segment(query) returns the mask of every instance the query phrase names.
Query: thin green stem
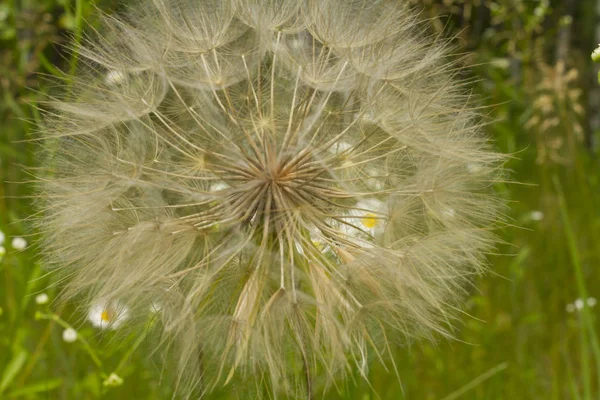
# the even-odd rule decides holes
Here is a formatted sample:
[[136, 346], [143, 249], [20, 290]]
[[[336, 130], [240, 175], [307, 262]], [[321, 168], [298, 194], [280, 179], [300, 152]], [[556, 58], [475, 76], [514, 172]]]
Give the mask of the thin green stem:
[[[576, 235], [573, 230], [562, 186], [557, 175], [553, 175], [553, 179], [559, 202], [561, 216], [563, 223], [571, 260], [574, 269], [577, 288], [578, 288], [579, 297], [585, 302], [580, 314], [580, 320], [583, 327], [587, 332], [587, 336], [583, 330], [581, 331], [582, 347], [582, 363], [585, 399], [591, 399], [592, 387], [590, 365], [588, 358], [588, 346], [591, 345], [596, 364], [596, 380], [600, 383], [600, 346], [594, 324], [590, 309], [587, 304], [588, 293], [580, 257]], [[589, 336], [589, 343], [586, 337]]]
[[[81, 343], [92, 359], [102, 372], [103, 365], [101, 360], [92, 347], [89, 343], [82, 335], [78, 334], [76, 339]], [[36, 319], [40, 320], [44, 319], [53, 321], [61, 326], [66, 329], [74, 329], [72, 326], [55, 314], [50, 314], [37, 311], [35, 315]]]

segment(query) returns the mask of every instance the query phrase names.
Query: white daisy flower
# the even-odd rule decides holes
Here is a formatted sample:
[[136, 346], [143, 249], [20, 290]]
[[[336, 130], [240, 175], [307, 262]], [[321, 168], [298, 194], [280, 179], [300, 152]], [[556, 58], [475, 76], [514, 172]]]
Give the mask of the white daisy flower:
[[36, 304], [41, 305], [47, 304], [49, 300], [49, 296], [45, 293], [41, 293], [36, 296], [35, 299]]
[[338, 223], [336, 227], [345, 235], [347, 239], [354, 242], [363, 247], [371, 247], [371, 239], [383, 231], [386, 221], [384, 203], [376, 199], [372, 198], [363, 200], [357, 203], [355, 208], [346, 215], [341, 218], [342, 222]]
[[350, 215], [354, 216], [354, 218], [345, 219], [350, 223], [358, 227], [363, 231], [372, 236], [379, 232], [384, 228], [385, 222], [384, 204], [377, 199], [371, 198], [358, 202], [355, 209], [351, 211]]
[[114, 330], [119, 328], [129, 318], [129, 311], [128, 307], [117, 301], [112, 302], [100, 301], [91, 306], [88, 315], [88, 319], [95, 327], [103, 329], [110, 329]]
[[63, 340], [67, 343], [72, 343], [76, 341], [78, 336], [78, 334], [76, 330], [71, 328], [68, 328], [63, 331], [62, 336]]
[[24, 250], [27, 246], [27, 242], [24, 238], [20, 237], [14, 237], [12, 240], [11, 244], [14, 249], [19, 250]]
[[[310, 228], [308, 233], [310, 238], [311, 243], [322, 253], [325, 253], [329, 248], [325, 239], [320, 231], [317, 227], [313, 225]], [[304, 246], [307, 244], [305, 240], [302, 242], [296, 242], [295, 247], [299, 254], [305, 255]]]

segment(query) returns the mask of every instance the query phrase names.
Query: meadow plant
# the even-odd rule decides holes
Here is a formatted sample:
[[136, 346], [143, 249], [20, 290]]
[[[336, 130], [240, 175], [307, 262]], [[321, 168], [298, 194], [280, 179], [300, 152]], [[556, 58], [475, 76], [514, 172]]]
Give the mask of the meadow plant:
[[[40, 227], [45, 258], [65, 280], [63, 297], [87, 300], [90, 321], [103, 327], [134, 326], [152, 318], [162, 333], [160, 348], [174, 354], [180, 376], [179, 393], [208, 392], [240, 376], [270, 383], [272, 392], [310, 398], [317, 384], [328, 385], [356, 370], [366, 378], [371, 358], [393, 365], [391, 346], [416, 339], [450, 336], [456, 313], [473, 277], [485, 269], [485, 255], [494, 245], [493, 225], [501, 205], [491, 186], [501, 175], [501, 159], [482, 134], [483, 120], [470, 100], [469, 82], [459, 78], [462, 70], [448, 41], [432, 34], [405, 0], [151, 0], [133, 7], [121, 17], [109, 17], [75, 49], [80, 58], [77, 74], [66, 78], [64, 95], [47, 108], [43, 128], [47, 172], [40, 180]], [[98, 304], [119, 304], [127, 318], [111, 313]]]

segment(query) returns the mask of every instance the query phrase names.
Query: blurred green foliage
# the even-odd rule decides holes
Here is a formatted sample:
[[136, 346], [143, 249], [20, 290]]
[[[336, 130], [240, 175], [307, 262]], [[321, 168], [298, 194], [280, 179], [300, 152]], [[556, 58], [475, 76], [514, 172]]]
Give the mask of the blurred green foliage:
[[[512, 155], [508, 165], [511, 183], [497, 183], [498, 191], [509, 200], [512, 225], [498, 231], [504, 242], [491, 257], [491, 273], [478, 279], [453, 342], [419, 343], [395, 350], [399, 380], [390, 365], [373, 364], [368, 383], [356, 377], [356, 382], [316, 397], [330, 399], [593, 399], [600, 398], [600, 347], [595, 296], [600, 294], [600, 279], [596, 269], [600, 263], [600, 188], [597, 149], [600, 97], [596, 68], [588, 56], [596, 46], [595, 32], [599, 19], [594, 1], [558, 0], [413, 0], [442, 35], [454, 34], [459, 51], [469, 53], [470, 75], [478, 79], [474, 93], [487, 108], [489, 134], [501, 150]], [[86, 0], [9, 0], [0, 4], [0, 230], [7, 236], [0, 250], [0, 399], [171, 399], [172, 389], [169, 373], [148, 357], [152, 345], [143, 332], [116, 338], [113, 333], [96, 331], [73, 306], [55, 304], [59, 283], [46, 273], [33, 246], [18, 251], [15, 236], [33, 242], [27, 218], [33, 213], [31, 175], [36, 163], [34, 126], [39, 117], [35, 105], [51, 92], [50, 77], [76, 68], [77, 58], [61, 46], [80, 39], [86, 23], [95, 23], [95, 7], [109, 12], [117, 7], [117, 1], [105, 0], [93, 5]], [[246, 394], [227, 388], [209, 398], [222, 399], [246, 399]], [[71, 327], [77, 331], [77, 341], [63, 339], [64, 330]], [[45, 292], [51, 301], [44, 305], [36, 295]]]

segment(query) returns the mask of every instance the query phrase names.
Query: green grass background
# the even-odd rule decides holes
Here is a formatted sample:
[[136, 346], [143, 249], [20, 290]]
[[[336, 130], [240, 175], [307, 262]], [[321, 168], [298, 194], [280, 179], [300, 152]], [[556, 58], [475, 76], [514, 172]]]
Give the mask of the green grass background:
[[[498, 230], [504, 242], [490, 258], [491, 272], [477, 280], [456, 330], [456, 340], [414, 344], [394, 350], [400, 379], [377, 362], [371, 369], [369, 383], [359, 380], [315, 397], [327, 399], [545, 399], [600, 399], [600, 346], [597, 318], [600, 305], [570, 312], [566, 309], [577, 300], [600, 296], [600, 171], [596, 143], [598, 136], [594, 121], [600, 110], [592, 106], [598, 93], [595, 67], [588, 56], [595, 46], [594, 31], [597, 20], [593, 1], [550, 0], [446, 1], [426, 0], [414, 2], [424, 8], [423, 15], [445, 34], [456, 34], [456, 43], [471, 54], [469, 74], [478, 78], [476, 93], [489, 108], [489, 133], [500, 150], [513, 155], [507, 165], [512, 183], [497, 183], [498, 192], [509, 201], [511, 226]], [[36, 166], [34, 124], [39, 117], [34, 105], [53, 89], [43, 77], [74, 69], [78, 60], [60, 46], [80, 38], [87, 22], [96, 22], [94, 6], [109, 12], [118, 8], [117, 1], [106, 0], [94, 5], [87, 0], [4, 0], [0, 5], [0, 230], [5, 233], [7, 254], [0, 259], [0, 399], [171, 399], [172, 391], [168, 374], [161, 374], [161, 367], [148, 357], [150, 343], [140, 332], [116, 339], [91, 327], [73, 305], [53, 304], [59, 289], [52, 276], [48, 276], [33, 246], [19, 252], [11, 247], [11, 239], [19, 235], [32, 242], [34, 233], [27, 219], [32, 213], [32, 186], [23, 167]], [[209, 399], [246, 399], [248, 394], [227, 387]], [[70, 344], [62, 340], [62, 331], [70, 324], [78, 330], [79, 340]], [[50, 304], [37, 305], [34, 297], [41, 292], [48, 293]], [[123, 380], [120, 385], [110, 385], [106, 378], [113, 372]]]

